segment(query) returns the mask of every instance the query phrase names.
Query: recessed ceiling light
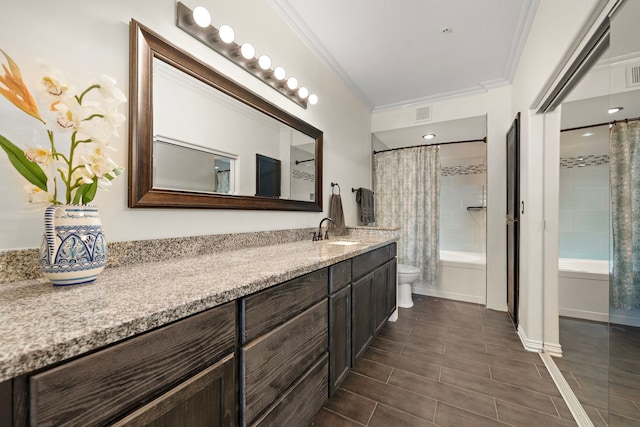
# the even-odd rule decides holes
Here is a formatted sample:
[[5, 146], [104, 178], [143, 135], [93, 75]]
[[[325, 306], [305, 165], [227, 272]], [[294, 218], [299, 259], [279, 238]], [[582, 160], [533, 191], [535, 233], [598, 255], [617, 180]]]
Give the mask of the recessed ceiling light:
[[422, 136], [423, 139], [428, 140], [435, 138], [437, 136], [434, 134], [426, 134]]
[[594, 134], [595, 133], [588, 132], [584, 134], [581, 136], [586, 137], [593, 136]]
[[609, 108], [608, 111], [609, 114], [614, 114], [624, 109], [622, 108], [624, 107], [611, 107], [613, 108]]

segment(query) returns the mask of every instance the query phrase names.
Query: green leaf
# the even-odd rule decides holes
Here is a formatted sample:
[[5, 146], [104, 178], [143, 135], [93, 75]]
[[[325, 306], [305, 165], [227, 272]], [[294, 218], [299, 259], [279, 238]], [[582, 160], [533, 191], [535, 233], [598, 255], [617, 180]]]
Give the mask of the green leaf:
[[79, 186], [76, 191], [72, 202], [74, 204], [80, 204], [81, 202], [82, 197], [85, 191], [88, 186], [87, 184], [82, 184], [84, 185]]
[[18, 172], [28, 181], [44, 191], [47, 191], [47, 176], [38, 164], [29, 160], [21, 149], [12, 143], [2, 135], [0, 135], [0, 146], [6, 153], [11, 163]]
[[94, 198], [97, 192], [98, 186], [98, 178], [94, 177], [93, 183], [89, 184], [85, 184], [81, 187], [86, 187], [85, 191], [84, 189], [83, 199], [82, 203], [85, 204], [90, 203]]

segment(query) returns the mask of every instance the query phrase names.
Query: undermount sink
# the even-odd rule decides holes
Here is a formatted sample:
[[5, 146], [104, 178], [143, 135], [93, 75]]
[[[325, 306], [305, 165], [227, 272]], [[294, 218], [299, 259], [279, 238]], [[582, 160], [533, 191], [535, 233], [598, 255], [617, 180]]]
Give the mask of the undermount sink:
[[361, 243], [362, 242], [354, 241], [339, 240], [337, 241], [330, 241], [326, 243], [332, 245], [347, 246], [356, 245]]

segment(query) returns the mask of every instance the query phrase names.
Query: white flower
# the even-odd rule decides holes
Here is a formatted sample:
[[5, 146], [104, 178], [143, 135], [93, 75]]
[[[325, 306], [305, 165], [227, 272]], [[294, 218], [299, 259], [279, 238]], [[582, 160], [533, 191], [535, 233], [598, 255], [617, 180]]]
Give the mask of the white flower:
[[100, 93], [104, 98], [108, 99], [113, 100], [119, 103], [123, 103], [127, 101], [127, 99], [123, 92], [116, 86], [116, 80], [109, 76], [102, 75], [98, 81], [94, 84], [100, 85], [98, 89]]
[[68, 91], [69, 87], [59, 79], [59, 77], [52, 75], [44, 75], [41, 81], [42, 88], [46, 94], [57, 98], [62, 96]]
[[39, 188], [31, 184], [25, 184], [23, 187], [28, 194], [28, 202], [32, 204], [49, 204], [53, 200], [50, 193]]
[[35, 162], [42, 165], [48, 166], [53, 163], [53, 159], [51, 151], [44, 148], [40, 146], [36, 147], [32, 147], [25, 149], [24, 153], [28, 160]]
[[109, 128], [110, 132], [115, 136], [119, 136], [118, 129], [124, 122], [126, 118], [125, 118], [124, 114], [117, 112], [117, 105], [110, 105], [104, 113], [103, 117], [105, 125]]
[[104, 178], [106, 174], [112, 176], [115, 174], [114, 170], [119, 168], [117, 164], [112, 160], [108, 156], [104, 149], [98, 145], [93, 151], [88, 158], [82, 158], [85, 163], [85, 169], [90, 177]]

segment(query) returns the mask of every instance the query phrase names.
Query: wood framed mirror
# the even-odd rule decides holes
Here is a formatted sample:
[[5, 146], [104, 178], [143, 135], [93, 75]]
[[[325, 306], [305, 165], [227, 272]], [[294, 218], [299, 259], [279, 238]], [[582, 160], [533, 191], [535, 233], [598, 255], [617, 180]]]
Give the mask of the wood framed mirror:
[[[322, 211], [322, 170], [323, 132], [277, 107], [178, 48], [133, 19], [130, 25], [130, 106], [129, 183], [128, 206], [132, 208], [211, 208], [303, 211]], [[262, 180], [280, 183], [279, 196], [260, 196], [257, 188]], [[269, 168], [269, 176], [260, 177], [255, 158], [272, 158], [279, 162], [279, 168]]]

